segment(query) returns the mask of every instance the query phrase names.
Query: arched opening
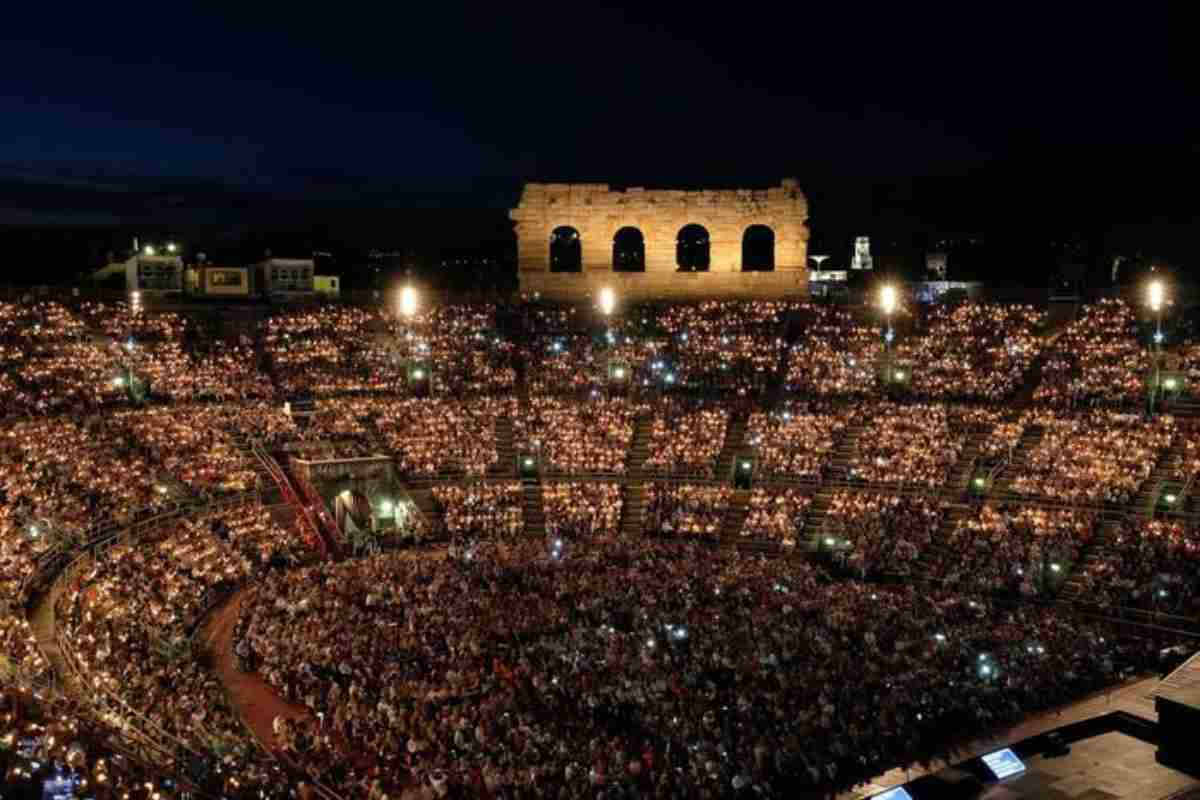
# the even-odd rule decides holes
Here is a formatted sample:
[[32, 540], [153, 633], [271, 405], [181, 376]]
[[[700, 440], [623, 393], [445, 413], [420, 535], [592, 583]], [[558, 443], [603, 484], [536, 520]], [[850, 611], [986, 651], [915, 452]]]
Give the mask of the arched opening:
[[774, 248], [775, 244], [773, 230], [767, 226], [755, 224], [748, 227], [744, 232], [742, 246], [742, 271], [773, 271], [775, 266]]
[[710, 264], [710, 241], [708, 232], [702, 225], [692, 223], [681, 228], [677, 236], [677, 259], [678, 271], [687, 272], [708, 271]]
[[580, 272], [582, 268], [582, 254], [581, 239], [578, 231], [571, 226], [561, 226], [553, 230], [550, 239], [550, 272]]
[[645, 248], [644, 237], [641, 231], [634, 227], [623, 227], [615, 234], [613, 242], [613, 271], [645, 272]]

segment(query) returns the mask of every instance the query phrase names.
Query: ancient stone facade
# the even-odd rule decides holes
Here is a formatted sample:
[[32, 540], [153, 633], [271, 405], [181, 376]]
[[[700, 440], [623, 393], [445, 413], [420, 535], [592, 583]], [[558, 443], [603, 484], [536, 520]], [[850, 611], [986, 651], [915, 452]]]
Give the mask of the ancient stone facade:
[[[719, 297], [781, 297], [807, 294], [808, 202], [795, 180], [785, 178], [779, 186], [761, 190], [680, 191], [674, 190], [612, 189], [607, 184], [526, 184], [518, 206], [509, 213], [516, 223], [520, 288], [525, 293], [539, 292], [549, 298], [578, 300], [595, 294], [603, 286], [612, 286], [623, 300]], [[706, 271], [680, 271], [678, 245], [683, 228], [701, 225], [707, 236], [708, 267]], [[613, 268], [624, 255], [614, 256], [614, 240], [622, 230], [622, 242], [630, 241], [629, 227], [639, 231], [644, 242], [644, 271], [626, 271]], [[743, 244], [751, 227], [750, 236], [761, 243], [766, 225], [774, 236], [770, 264], [744, 262]], [[579, 260], [578, 271], [572, 271], [571, 257]], [[552, 240], [556, 248], [557, 256], [551, 261]]]

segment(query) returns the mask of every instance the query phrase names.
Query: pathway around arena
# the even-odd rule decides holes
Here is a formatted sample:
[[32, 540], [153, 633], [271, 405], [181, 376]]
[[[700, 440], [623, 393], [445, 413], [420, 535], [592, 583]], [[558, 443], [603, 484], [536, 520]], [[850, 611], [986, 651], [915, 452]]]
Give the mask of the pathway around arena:
[[278, 695], [256, 672], [247, 673], [238, 670], [232, 647], [233, 635], [241, 605], [247, 594], [247, 588], [243, 587], [212, 613], [204, 625], [203, 640], [206, 648], [212, 653], [214, 670], [225, 687], [232, 706], [265, 749], [276, 751], [273, 724], [275, 717], [296, 718], [312, 717], [304, 706], [288, 702]]

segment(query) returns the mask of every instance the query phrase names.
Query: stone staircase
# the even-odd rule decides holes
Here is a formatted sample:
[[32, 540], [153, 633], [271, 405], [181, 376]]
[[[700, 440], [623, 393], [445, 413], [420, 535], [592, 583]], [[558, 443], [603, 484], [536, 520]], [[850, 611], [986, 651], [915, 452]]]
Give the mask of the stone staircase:
[[[1162, 453], [1149, 477], [1141, 485], [1132, 505], [1135, 512], [1148, 518], [1153, 516], [1160, 485], [1181, 482], [1177, 479], [1183, 474], [1183, 465], [1187, 454], [1182, 437], [1177, 437], [1171, 448]], [[1177, 496], [1175, 506], [1182, 510], [1186, 500], [1182, 491], [1173, 491]]]
[[745, 412], [736, 412], [731, 415], [727, 428], [723, 447], [717, 459], [716, 470], [715, 474], [718, 480], [730, 480], [733, 474], [734, 460], [739, 453], [744, 451], [748, 416]]
[[850, 466], [857, 450], [857, 441], [867, 427], [863, 424], [847, 425], [830, 455], [830, 460], [824, 471], [824, 476], [828, 479], [838, 482], [844, 482], [850, 479]]
[[951, 535], [961, 522], [975, 514], [975, 506], [962, 502], [945, 504], [940, 522], [932, 536], [929, 547], [919, 555], [913, 573], [932, 579], [937, 577], [936, 564], [944, 562], [955, 555], [950, 543]]
[[626, 461], [628, 479], [623, 490], [623, 499], [622, 516], [619, 529], [622, 536], [627, 539], [642, 536], [645, 499], [645, 480], [642, 465], [648, 455], [650, 438], [651, 416], [639, 416], [635, 421], [634, 433]]
[[1074, 565], [1071, 573], [1060, 588], [1057, 596], [1059, 600], [1071, 602], [1088, 602], [1087, 589], [1083, 576], [1088, 567], [1112, 555], [1116, 547], [1116, 539], [1121, 535], [1125, 521], [1124, 515], [1114, 513], [1104, 517], [1098, 525], [1095, 535], [1081, 553], [1080, 561]]
[[1010, 496], [1014, 494], [1012, 488], [1012, 480], [1016, 470], [1020, 465], [1027, 463], [1029, 455], [1041, 442], [1043, 435], [1043, 428], [1038, 425], [1029, 425], [1025, 429], [1008, 465], [992, 488], [993, 493]]
[[516, 455], [512, 419], [506, 416], [496, 418], [494, 423], [498, 460], [488, 471], [489, 476], [497, 478], [511, 478], [516, 476]]
[[622, 537], [628, 540], [640, 537], [643, 532], [643, 525], [645, 501], [645, 489], [643, 480], [629, 482], [623, 489], [623, 503], [619, 531]]
[[740, 489], [734, 491], [728, 508], [725, 513], [720, 534], [722, 541], [735, 544], [739, 542], [741, 530], [749, 512], [750, 490]]
[[951, 470], [946, 483], [946, 490], [958, 494], [964, 493], [968, 490], [972, 476], [974, 463], [980, 452], [980, 448], [988, 435], [989, 431], [974, 431], [969, 434], [964, 447], [957, 461]]
[[430, 525], [432, 534], [435, 538], [440, 536], [444, 526], [444, 513], [437, 505], [433, 499], [431, 486], [427, 483], [419, 486], [410, 483], [405, 486], [409, 495], [418, 509], [423, 514]]
[[542, 486], [538, 479], [522, 479], [524, 531], [527, 537], [536, 538], [544, 537], [546, 533]]

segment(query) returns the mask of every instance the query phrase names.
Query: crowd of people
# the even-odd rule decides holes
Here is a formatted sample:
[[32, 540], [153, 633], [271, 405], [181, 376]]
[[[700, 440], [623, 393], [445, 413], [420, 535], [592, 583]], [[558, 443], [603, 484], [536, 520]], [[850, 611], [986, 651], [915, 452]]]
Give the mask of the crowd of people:
[[721, 535], [725, 516], [732, 499], [732, 488], [726, 485], [713, 485], [691, 484], [655, 481], [646, 484], [643, 514], [643, 525], [645, 533], [686, 538], [714, 538]]
[[853, 406], [825, 408], [789, 403], [773, 411], [758, 411], [751, 414], [747, 424], [747, 441], [753, 448], [756, 458], [756, 474], [761, 477], [787, 479], [820, 479], [828, 462], [838, 437], [856, 413]]
[[958, 594], [832, 580], [804, 562], [753, 558], [670, 544], [598, 545], [554, 559], [538, 541], [472, 559], [415, 559], [392, 555], [269, 575], [242, 607], [239, 636], [261, 665], [261, 674], [283, 697], [312, 711], [310, 720], [279, 721], [279, 743], [317, 779], [348, 796], [396, 796], [407, 787], [425, 785], [445, 795], [592, 797], [611, 790], [658, 798], [789, 797], [820, 787], [846, 788], [885, 769], [929, 758], [950, 743], [1106, 685], [1153, 661], [1155, 642], [1123, 639], [1105, 627], [1032, 606], [1000, 610]]
[[1200, 532], [1192, 522], [1183, 520], [1154, 519], [1125, 522], [1117, 536], [1110, 540], [1094, 560], [1089, 561], [1081, 574], [1085, 600], [1105, 606], [1123, 606], [1182, 614], [1194, 618], [1200, 610]]
[[919, 397], [933, 399], [970, 399], [997, 403], [1012, 395], [1022, 384], [1025, 374], [1042, 348], [1037, 333], [1045, 321], [1046, 313], [1027, 305], [979, 303], [964, 303], [953, 307], [935, 306], [922, 320], [922, 329], [919, 334], [905, 339], [896, 346], [899, 361], [910, 365], [912, 390]]
[[256, 774], [276, 780], [274, 771], [247, 736], [243, 723], [227, 701], [223, 684], [193, 653], [192, 631], [210, 605], [254, 576], [300, 568], [309, 552], [297, 546], [299, 535], [275, 522], [268, 511], [253, 504], [162, 525], [143, 538], [118, 541], [101, 558], [88, 561], [72, 574], [57, 601], [56, 618], [65, 648], [64, 654], [90, 692], [107, 701], [113, 715], [167, 747], [181, 746], [201, 757], [226, 766], [245, 790], [247, 779]]
[[918, 560], [929, 547], [933, 533], [939, 526], [943, 513], [940, 502], [935, 498], [917, 495], [904, 495], [888, 492], [858, 492], [837, 489], [830, 497], [824, 530], [818, 533], [822, 540], [820, 544], [829, 549], [844, 566], [860, 577], [894, 574], [907, 575], [915, 572]]
[[550, 537], [572, 539], [613, 537], [618, 533], [622, 515], [623, 504], [621, 487], [618, 483], [603, 481], [557, 481], [544, 484], [542, 490], [546, 532]]
[[1072, 508], [1049, 508], [989, 502], [978, 508], [977, 512], [959, 519], [947, 537], [930, 555], [928, 576], [955, 590], [989, 593], [1000, 592], [1029, 596], [1056, 589], [1072, 567], [1080, 561], [1080, 554], [1093, 537], [1098, 523], [1095, 511]]
[[514, 481], [476, 482], [459, 485], [435, 485], [430, 492], [441, 515], [442, 528], [454, 539], [467, 541], [480, 539], [512, 541], [521, 537], [524, 530], [523, 497], [522, 484]]
[[[1111, 301], [1092, 306], [1051, 345], [1034, 408], [1018, 415], [999, 408], [1020, 386], [1040, 348], [1041, 311], [971, 303], [912, 316], [891, 347], [921, 403], [878, 400], [885, 330], [863, 314], [821, 305], [756, 301], [637, 309], [585, 335], [575, 314], [541, 308], [525, 321], [535, 335], [514, 335], [492, 306], [449, 306], [403, 315], [333, 305], [273, 315], [253, 337], [210, 338], [190, 318], [119, 304], [0, 303], [0, 591], [0, 669], [36, 679], [50, 670], [24, 613], [30, 580], [55, 552], [70, 552], [92, 532], [258, 487], [260, 476], [249, 443], [311, 456], [391, 455], [401, 479], [462, 478], [431, 488], [437, 537], [452, 540], [449, 559], [373, 556], [303, 569], [313, 558], [301, 533], [255, 504], [169, 523], [142, 540], [124, 540], [70, 579], [57, 609], [69, 659], [120, 714], [224, 765], [242, 784], [228, 796], [278, 793], [278, 768], [253, 749], [218, 680], [191, 646], [191, 630], [221, 594], [257, 581], [239, 627], [239, 642], [282, 695], [313, 710], [312, 720], [279, 722], [279, 745], [311, 774], [351, 796], [392, 797], [416, 782], [520, 795], [590, 796], [612, 784], [657, 797], [787, 796], [793, 786], [841, 786], [936, 750], [951, 722], [976, 730], [1113, 680], [1123, 668], [1145, 664], [1142, 650], [1051, 611], [989, 609], [980, 594], [1036, 595], [1074, 571], [1097, 526], [1096, 510], [989, 501], [950, 522], [938, 497], [973, 435], [987, 464], [1011, 460], [1003, 475], [1014, 494], [1095, 506], [1130, 504], [1164, 453], [1179, 445], [1168, 472], [1182, 483], [1200, 476], [1200, 440], [1183, 420], [1060, 406], [1128, 403], [1144, 395], [1145, 358], [1131, 307]], [[1078, 573], [1098, 602], [1195, 614], [1200, 604], [1200, 540], [1188, 521], [1133, 524]], [[716, 540], [728, 526], [735, 537], [793, 546], [813, 539], [849, 577], [916, 574], [935, 579], [937, 593], [841, 581], [793, 559], [759, 560], [690, 543]], [[749, 411], [745, 444], [756, 460], [744, 521], [731, 512], [735, 491], [716, 470], [734, 407]], [[639, 417], [648, 423], [642, 538], [621, 540], [624, 477]], [[876, 486], [833, 489], [822, 525], [806, 529], [814, 490], [786, 483], [824, 479], [849, 427], [856, 433], [845, 478]], [[524, 536], [527, 495], [506, 462], [511, 452], [540, 458], [546, 541]], [[784, 401], [750, 405], [782, 377]], [[287, 400], [316, 397], [313, 413], [294, 414]], [[116, 788], [119, 769], [99, 767]]]
[[711, 404], [698, 404], [688, 401], [678, 401], [663, 405], [651, 420], [648, 454], [643, 463], [643, 469], [652, 473], [691, 475], [708, 479], [714, 478], [718, 457], [723, 449], [730, 413], [727, 408]]
[[953, 423], [954, 411], [943, 405], [929, 404], [902, 405], [884, 402], [872, 407], [865, 426], [859, 435], [849, 468], [849, 479], [871, 483], [915, 484], [932, 488], [944, 485], [951, 469], [958, 461], [966, 442], [966, 430]]
[[1122, 300], [1105, 300], [1086, 306], [1077, 320], [1070, 324], [1054, 341], [1050, 348], [1043, 368], [1041, 381], [1034, 394], [1035, 400], [1062, 406], [1122, 405], [1140, 402], [1146, 395], [1146, 378], [1152, 365], [1150, 349], [1136, 337], [1137, 315], [1134, 307]]
[[753, 489], [748, 500], [748, 511], [740, 532], [741, 537], [775, 542], [793, 548], [800, 540], [806, 521], [806, 513], [812, 502], [812, 492], [795, 487], [785, 486], [758, 486]]
[[514, 443], [522, 452], [538, 454], [543, 472], [572, 474], [605, 473], [620, 475], [626, 474], [626, 459], [634, 436], [636, 417], [648, 413], [649, 406], [619, 398], [591, 398], [571, 401], [553, 397], [533, 396], [513, 418]]
[[1152, 472], [1161, 454], [1171, 446], [1176, 434], [1175, 419], [1167, 414], [1152, 418], [1101, 410], [1076, 412], [1041, 409], [1028, 411], [1024, 414], [1027, 424], [1041, 429], [1041, 438], [1020, 463], [1015, 464], [1010, 489], [1019, 494], [1095, 504], [1128, 504]]

